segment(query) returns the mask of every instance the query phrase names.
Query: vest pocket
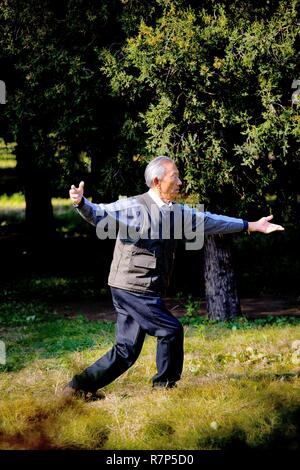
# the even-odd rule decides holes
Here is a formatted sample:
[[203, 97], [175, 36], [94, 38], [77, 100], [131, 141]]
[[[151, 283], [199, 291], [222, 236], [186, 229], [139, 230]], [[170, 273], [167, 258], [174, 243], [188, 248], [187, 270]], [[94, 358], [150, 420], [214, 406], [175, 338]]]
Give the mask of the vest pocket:
[[155, 269], [156, 267], [156, 259], [155, 257], [151, 255], [140, 254], [137, 256], [135, 255], [131, 261], [131, 262], [134, 266], [144, 268], [151, 269]]
[[156, 267], [156, 261], [155, 255], [147, 250], [140, 249], [136, 247], [132, 253], [132, 256], [130, 260], [129, 270], [128, 277], [128, 283], [137, 286], [145, 287], [149, 287], [157, 276], [155, 271]]

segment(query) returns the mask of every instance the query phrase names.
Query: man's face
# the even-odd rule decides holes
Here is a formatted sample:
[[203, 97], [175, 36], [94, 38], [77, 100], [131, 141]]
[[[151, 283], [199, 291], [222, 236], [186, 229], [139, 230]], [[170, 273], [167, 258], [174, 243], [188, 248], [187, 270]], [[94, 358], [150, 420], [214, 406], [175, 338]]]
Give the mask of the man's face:
[[157, 182], [158, 187], [161, 199], [168, 201], [171, 201], [177, 197], [180, 191], [180, 187], [182, 183], [179, 177], [179, 172], [175, 164], [171, 162], [164, 162], [165, 174], [163, 178]]

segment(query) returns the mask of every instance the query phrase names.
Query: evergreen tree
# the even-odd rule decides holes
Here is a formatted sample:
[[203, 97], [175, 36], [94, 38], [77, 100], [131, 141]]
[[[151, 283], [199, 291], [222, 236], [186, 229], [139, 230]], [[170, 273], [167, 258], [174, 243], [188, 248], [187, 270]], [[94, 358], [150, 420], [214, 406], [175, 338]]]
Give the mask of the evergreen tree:
[[[140, 13], [137, 31], [129, 28], [127, 43], [118, 52], [107, 50], [104, 54], [104, 71], [110, 80], [112, 95], [122, 97], [132, 106], [123, 125], [123, 134], [136, 143], [136, 160], [148, 159], [161, 153], [173, 157], [184, 172], [186, 194], [196, 194], [207, 210], [247, 218], [256, 217], [268, 209], [267, 193], [272, 193], [277, 199], [278, 207], [285, 205], [295, 199], [299, 166], [299, 114], [296, 105], [291, 105], [292, 84], [299, 73], [299, 15], [297, 2], [284, 0], [261, 2], [232, 1], [211, 1], [200, 2], [177, 0], [158, 0], [152, 3], [146, 15]], [[227, 318], [239, 313], [239, 300], [236, 290], [229, 242], [215, 236], [205, 242], [205, 271], [208, 314], [216, 318]], [[138, 16], [137, 2], [123, 3]]]

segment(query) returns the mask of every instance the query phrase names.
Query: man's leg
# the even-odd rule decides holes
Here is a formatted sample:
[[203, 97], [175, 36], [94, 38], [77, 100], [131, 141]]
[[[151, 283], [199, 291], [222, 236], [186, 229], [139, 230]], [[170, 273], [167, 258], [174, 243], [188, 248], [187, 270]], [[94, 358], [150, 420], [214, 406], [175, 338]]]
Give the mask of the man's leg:
[[157, 373], [153, 378], [153, 386], [170, 387], [174, 386], [175, 382], [179, 380], [182, 372], [183, 362], [183, 329], [181, 323], [167, 309], [162, 299], [158, 296], [152, 296], [134, 293], [123, 290], [112, 288], [113, 297], [119, 308], [125, 308], [129, 315], [135, 319], [145, 332], [158, 338], [156, 362], [157, 366]]
[[165, 387], [170, 388], [174, 387], [176, 382], [180, 379], [183, 365], [183, 331], [182, 326], [178, 321], [179, 325], [177, 332], [171, 336], [159, 337], [157, 341], [157, 352], [156, 357], [157, 373], [153, 378], [153, 387]]
[[82, 390], [86, 392], [93, 392], [109, 384], [123, 373], [134, 364], [140, 353], [145, 337], [145, 333], [136, 320], [126, 313], [124, 309], [120, 308], [114, 303], [117, 313], [117, 327], [116, 342], [112, 349], [93, 364], [83, 371], [81, 374], [75, 375], [68, 385], [74, 389], [78, 390]]

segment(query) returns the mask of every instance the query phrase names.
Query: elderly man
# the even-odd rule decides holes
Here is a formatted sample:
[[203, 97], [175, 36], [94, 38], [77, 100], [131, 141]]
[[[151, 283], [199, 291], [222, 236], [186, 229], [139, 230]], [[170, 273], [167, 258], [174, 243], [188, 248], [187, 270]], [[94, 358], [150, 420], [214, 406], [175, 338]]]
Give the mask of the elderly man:
[[[168, 283], [174, 257], [177, 238], [202, 239], [200, 234], [214, 234], [239, 232], [243, 231], [269, 233], [279, 230], [284, 230], [282, 226], [271, 223], [272, 216], [264, 217], [254, 222], [199, 211], [188, 206], [175, 203], [182, 184], [176, 164], [168, 157], [160, 156], [151, 161], [146, 167], [145, 178], [149, 191], [141, 195], [126, 199], [122, 199], [111, 204], [93, 204], [83, 197], [84, 183], [80, 183], [77, 189], [73, 184], [70, 190], [70, 197], [79, 214], [96, 227], [100, 239], [103, 234], [104, 223], [108, 228], [110, 221], [118, 221], [118, 232], [108, 282], [110, 286], [114, 306], [117, 313], [117, 324], [116, 341], [112, 349], [81, 373], [75, 376], [62, 392], [66, 396], [86, 395], [94, 392], [110, 383], [132, 366], [140, 354], [146, 333], [157, 337], [157, 353], [156, 358], [157, 372], [152, 379], [153, 387], [173, 388], [181, 376], [183, 361], [183, 329], [181, 324], [167, 309], [161, 297]], [[113, 234], [112, 224], [106, 232]]]

